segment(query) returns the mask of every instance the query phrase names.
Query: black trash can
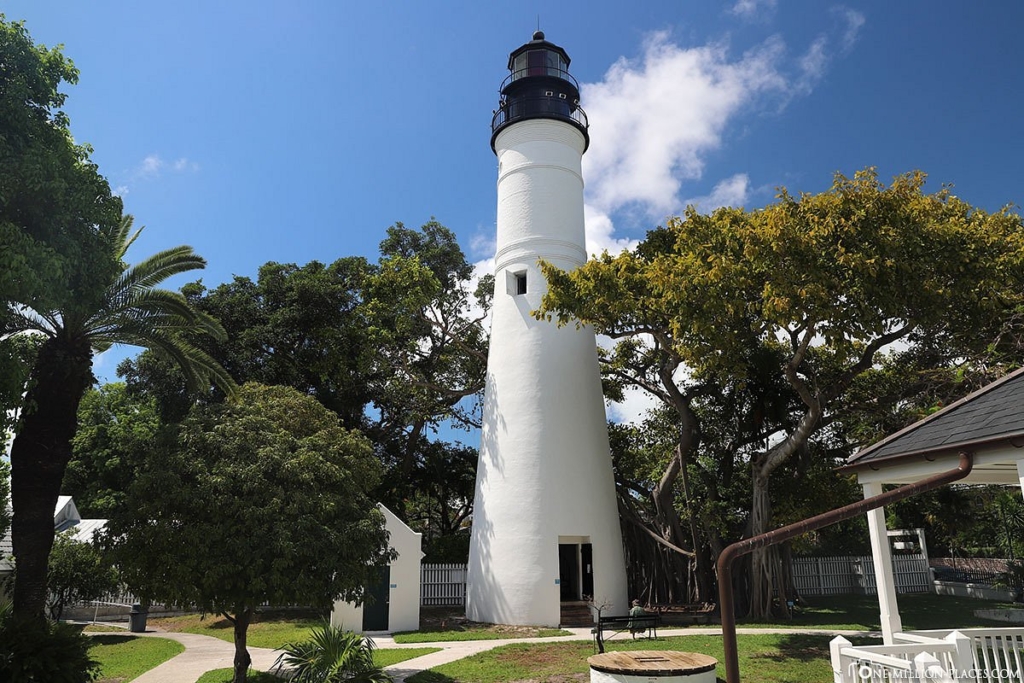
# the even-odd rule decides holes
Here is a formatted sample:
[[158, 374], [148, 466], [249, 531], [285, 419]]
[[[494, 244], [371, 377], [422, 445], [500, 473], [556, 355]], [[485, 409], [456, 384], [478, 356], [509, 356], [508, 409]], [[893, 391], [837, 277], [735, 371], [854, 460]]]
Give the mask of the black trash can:
[[129, 617], [129, 631], [133, 633], [142, 633], [146, 631], [146, 624], [148, 612], [147, 608], [139, 604], [132, 605]]

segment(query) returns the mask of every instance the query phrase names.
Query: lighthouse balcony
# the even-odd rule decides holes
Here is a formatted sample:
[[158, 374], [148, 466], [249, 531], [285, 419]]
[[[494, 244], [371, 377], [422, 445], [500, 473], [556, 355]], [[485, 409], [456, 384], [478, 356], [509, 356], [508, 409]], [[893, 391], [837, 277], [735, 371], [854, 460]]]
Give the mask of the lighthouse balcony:
[[557, 78], [566, 81], [572, 85], [573, 89], [577, 92], [579, 91], [579, 85], [575, 77], [570, 74], [568, 70], [562, 67], [547, 65], [537, 65], [524, 68], [518, 68], [514, 70], [504, 79], [499, 90], [505, 92], [512, 83], [527, 78], [542, 77]]
[[555, 94], [550, 95], [543, 94], [534, 96], [522, 96], [502, 102], [499, 108], [494, 114], [492, 121], [492, 142], [500, 130], [506, 126], [521, 120], [542, 118], [562, 120], [575, 126], [583, 132], [584, 136], [589, 138], [587, 131], [588, 123], [587, 115], [579, 105]]

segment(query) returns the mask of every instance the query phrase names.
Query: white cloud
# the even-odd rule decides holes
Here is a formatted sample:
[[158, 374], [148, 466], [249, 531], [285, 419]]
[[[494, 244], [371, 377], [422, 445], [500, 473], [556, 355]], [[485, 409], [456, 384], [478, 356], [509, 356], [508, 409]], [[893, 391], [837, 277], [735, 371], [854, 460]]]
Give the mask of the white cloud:
[[112, 194], [119, 197], [123, 197], [129, 193], [129, 187], [126, 185], [119, 185], [112, 190]]
[[823, 35], [815, 39], [806, 52], [802, 55], [798, 61], [800, 76], [796, 82], [798, 91], [802, 94], [808, 94], [825, 74], [831, 56], [828, 49], [828, 38]]
[[469, 247], [470, 257], [475, 257], [492, 256], [496, 251], [497, 246], [496, 241], [495, 227], [493, 224], [488, 231], [478, 227], [476, 234], [471, 237]]
[[144, 178], [148, 178], [157, 176], [162, 168], [167, 164], [157, 155], [153, 154], [144, 158], [137, 170], [137, 175]]
[[792, 86], [779, 68], [785, 54], [785, 44], [775, 36], [732, 61], [724, 44], [684, 49], [668, 41], [668, 33], [660, 32], [649, 36], [640, 60], [620, 59], [610, 68], [601, 82], [582, 85], [583, 97], [591, 123], [591, 147], [584, 159], [584, 175], [587, 180], [587, 202], [606, 216], [631, 206], [640, 207], [656, 220], [680, 208], [679, 192], [683, 182], [701, 178], [707, 154], [721, 146], [724, 130], [740, 111], [762, 95], [785, 92]]
[[849, 51], [856, 42], [860, 30], [866, 22], [866, 18], [862, 13], [855, 10], [843, 7], [836, 7], [833, 11], [841, 15], [846, 23], [846, 28], [841, 41], [841, 47], [844, 52]]
[[606, 251], [615, 255], [625, 250], [633, 250], [639, 242], [637, 239], [623, 238], [614, 237], [614, 226], [610, 217], [604, 212], [592, 205], [585, 203], [584, 208], [586, 239], [585, 248], [588, 255], [599, 255]]
[[135, 181], [156, 179], [161, 176], [165, 170], [178, 173], [190, 172], [194, 173], [199, 171], [200, 167], [198, 163], [183, 157], [171, 162], [166, 161], [158, 154], [154, 153], [146, 156], [134, 170], [131, 174], [131, 178]]
[[173, 170], [179, 172], [187, 171], [196, 172], [199, 170], [199, 165], [197, 162], [191, 161], [183, 157], [175, 161], [172, 166]]
[[751, 19], [758, 15], [762, 8], [768, 12], [773, 12], [777, 4], [777, 0], [739, 0], [729, 9], [729, 13], [747, 19]]
[[685, 206], [693, 205], [702, 213], [708, 213], [720, 207], [741, 207], [746, 203], [750, 192], [750, 186], [748, 174], [740, 173], [723, 180], [716, 184], [709, 195], [686, 199]]
[[650, 411], [661, 404], [660, 399], [642, 389], [631, 387], [624, 390], [624, 400], [618, 403], [612, 402], [606, 402], [606, 415], [608, 419], [617, 423], [640, 424]]

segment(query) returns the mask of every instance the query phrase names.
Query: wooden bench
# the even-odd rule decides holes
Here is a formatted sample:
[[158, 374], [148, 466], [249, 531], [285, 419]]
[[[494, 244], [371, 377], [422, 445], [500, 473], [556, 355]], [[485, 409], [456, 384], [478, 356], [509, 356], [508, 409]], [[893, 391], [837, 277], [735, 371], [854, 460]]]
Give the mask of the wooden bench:
[[695, 604], [662, 604], [652, 605], [651, 609], [661, 616], [663, 624], [709, 624], [716, 609], [716, 603], [697, 603]]
[[615, 634], [629, 631], [634, 639], [640, 634], [641, 638], [657, 639], [657, 628], [661, 622], [661, 616], [657, 613], [653, 612], [640, 616], [601, 616], [592, 631], [595, 637], [595, 644], [599, 653], [604, 653], [604, 632], [611, 632]]

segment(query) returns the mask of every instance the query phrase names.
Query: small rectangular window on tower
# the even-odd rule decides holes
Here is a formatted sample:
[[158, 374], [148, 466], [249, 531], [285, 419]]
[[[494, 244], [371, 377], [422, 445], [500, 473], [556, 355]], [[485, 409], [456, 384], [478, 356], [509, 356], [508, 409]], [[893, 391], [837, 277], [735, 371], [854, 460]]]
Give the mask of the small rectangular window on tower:
[[527, 276], [526, 272], [516, 273], [516, 294], [527, 294]]
[[509, 295], [521, 295], [527, 293], [527, 270], [520, 271], [506, 271], [506, 290]]

